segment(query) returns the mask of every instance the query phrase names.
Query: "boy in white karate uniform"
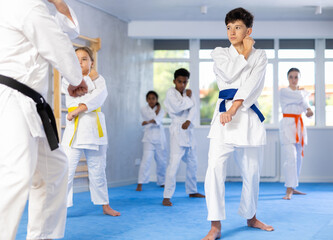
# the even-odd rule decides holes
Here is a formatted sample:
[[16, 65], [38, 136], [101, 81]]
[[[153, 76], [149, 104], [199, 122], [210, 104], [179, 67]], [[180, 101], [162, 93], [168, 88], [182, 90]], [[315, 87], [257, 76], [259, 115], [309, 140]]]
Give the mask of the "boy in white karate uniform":
[[299, 88], [298, 83], [300, 76], [300, 71], [296, 68], [291, 68], [287, 74], [289, 84], [288, 88], [282, 88], [280, 91], [280, 101], [283, 117], [280, 123], [281, 158], [283, 158], [282, 163], [285, 179], [286, 194], [282, 199], [290, 200], [293, 194], [305, 194], [295, 189], [298, 185], [300, 172], [303, 158], [303, 148], [307, 141], [307, 135], [306, 128], [303, 123], [302, 117], [302, 113], [305, 112], [307, 117], [311, 117], [313, 113], [310, 107], [308, 100], [309, 93], [304, 90]]
[[[48, 239], [62, 238], [64, 234], [67, 210], [66, 205], [67, 175], [67, 159], [61, 147], [48, 143], [51, 128], [45, 128], [37, 111], [35, 102], [28, 96], [3, 84], [0, 84], [0, 193], [0, 240], [14, 240], [24, 208], [29, 197], [29, 211], [27, 234], [27, 239]], [[62, 31], [70, 31], [72, 36], [78, 36], [78, 25], [74, 14], [62, 0], [51, 1], [60, 13], [56, 14], [56, 20], [51, 16], [44, 2], [39, 0], [9, 1], [0, 1], [0, 35], [4, 37], [0, 38], [0, 74], [12, 78], [9, 82], [18, 82], [34, 90], [45, 98], [48, 91], [48, 80], [46, 76], [49, 64], [57, 68], [62, 75], [67, 77], [70, 84], [68, 89], [71, 95], [84, 94], [87, 86], [82, 79], [81, 70], [71, 42]], [[61, 30], [56, 21], [63, 27]]]
[[220, 92], [213, 117], [209, 134], [210, 142], [208, 166], [206, 174], [205, 185], [206, 200], [208, 211], [208, 219], [211, 223], [211, 229], [203, 240], [212, 240], [221, 237], [221, 220], [225, 220], [225, 184], [227, 160], [233, 155], [241, 171], [243, 182], [241, 201], [238, 213], [247, 220], [247, 226], [272, 231], [273, 227], [267, 225], [256, 219], [256, 213], [259, 190], [260, 172], [260, 163], [262, 156], [263, 146], [266, 142], [266, 133], [263, 122], [264, 118], [257, 107], [257, 100], [260, 95], [264, 85], [264, 79], [267, 62], [266, 53], [262, 50], [253, 49], [254, 41], [251, 37], [253, 21], [253, 15], [243, 8], [238, 8], [229, 12], [226, 16], [225, 21], [228, 37], [232, 45], [228, 48], [217, 47], [211, 54], [214, 61], [214, 70]]
[[153, 157], [155, 159], [156, 165], [157, 185], [164, 187], [165, 180], [166, 162], [166, 140], [164, 128], [162, 124], [162, 121], [165, 114], [158, 101], [158, 94], [154, 91], [149, 91], [146, 95], [146, 100], [148, 104], [141, 108], [141, 115], [143, 119], [142, 125], [144, 128], [144, 135], [142, 140], [143, 144], [143, 153], [142, 160], [140, 166], [138, 179], [138, 183], [136, 191], [142, 191], [142, 184], [149, 183], [150, 173], [150, 165]]
[[194, 99], [192, 96], [192, 91], [186, 88], [190, 74], [186, 69], [180, 68], [174, 72], [174, 81], [175, 87], [170, 88], [167, 92], [164, 104], [172, 121], [169, 129], [170, 131], [170, 158], [167, 169], [164, 193], [164, 198], [162, 204], [165, 206], [173, 206], [170, 200], [174, 193], [176, 186], [176, 176], [181, 159], [186, 163], [186, 183], [185, 181], [186, 192], [191, 197], [195, 197], [204, 198], [204, 195], [197, 192], [197, 179], [196, 175], [197, 171], [197, 163], [196, 148], [194, 140], [193, 131], [194, 127], [193, 122], [196, 115], [197, 107]]
[[[73, 206], [73, 182], [76, 168], [83, 152], [87, 160], [89, 179], [89, 185], [92, 202], [96, 205], [102, 205], [104, 214], [114, 216], [118, 216], [121, 214], [110, 207], [109, 202], [107, 183], [105, 172], [106, 162], [107, 138], [107, 134], [104, 115], [101, 111], [101, 107], [108, 96], [105, 80], [101, 75], [96, 74], [96, 79], [91, 79], [89, 75], [94, 62], [92, 51], [87, 47], [80, 47], [75, 50], [82, 69], [82, 74], [88, 85], [88, 93], [83, 96], [74, 98], [66, 93], [66, 106], [68, 110], [66, 125], [62, 141], [62, 145], [68, 158], [69, 165], [68, 188], [68, 194], [67, 207]], [[63, 78], [63, 90], [67, 89], [67, 81]]]

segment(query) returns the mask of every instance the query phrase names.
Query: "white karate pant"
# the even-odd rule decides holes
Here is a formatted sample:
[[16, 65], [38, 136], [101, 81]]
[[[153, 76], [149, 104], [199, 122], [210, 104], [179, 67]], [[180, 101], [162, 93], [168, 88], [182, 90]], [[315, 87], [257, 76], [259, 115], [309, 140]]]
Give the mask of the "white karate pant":
[[176, 186], [176, 175], [179, 168], [180, 162], [182, 159], [186, 164], [186, 177], [185, 186], [187, 194], [197, 193], [197, 176], [196, 178], [197, 170], [197, 164], [196, 147], [182, 147], [175, 144], [171, 143], [170, 152], [170, 158], [166, 173], [166, 177], [164, 191], [164, 198], [170, 198], [173, 196]]
[[29, 210], [28, 220], [27, 239], [50, 239], [63, 238], [65, 229], [66, 217], [67, 212], [66, 203], [67, 181], [68, 166], [66, 156], [61, 148], [51, 151], [46, 138], [37, 138], [32, 136], [20, 106], [15, 97], [10, 97], [5, 104], [1, 106], [0, 115], [0, 240], [11, 240], [15, 239], [16, 232], [28, 198], [29, 197]]
[[283, 170], [285, 178], [285, 187], [290, 187], [295, 188], [298, 186], [301, 167], [303, 158], [302, 155], [302, 148], [301, 144], [297, 143], [293, 143], [291, 144], [281, 144], [281, 151]]
[[210, 221], [217, 221], [226, 219], [225, 208], [225, 183], [227, 164], [227, 160], [231, 157], [232, 153], [239, 167], [243, 181], [241, 199], [238, 214], [247, 219], [251, 219], [256, 213], [259, 192], [260, 172], [260, 167], [263, 151], [263, 147], [236, 147], [232, 145], [224, 144], [218, 139], [210, 139], [209, 158], [205, 181], [205, 188], [206, 202], [208, 210], [208, 215], [207, 219]]
[[144, 184], [149, 182], [150, 176], [150, 165], [153, 158], [155, 159], [156, 165], [157, 185], [164, 185], [165, 181], [166, 161], [166, 149], [162, 149], [162, 148], [161, 144], [153, 144], [148, 142], [144, 142], [143, 145], [143, 154], [142, 159], [139, 170], [138, 183], [140, 184]]
[[108, 193], [107, 183], [105, 171], [106, 165], [106, 157], [107, 145], [100, 145], [98, 150], [78, 149], [64, 146], [64, 150], [68, 158], [69, 167], [68, 182], [67, 208], [73, 206], [73, 182], [75, 174], [76, 168], [81, 157], [82, 153], [84, 153], [87, 161], [88, 168], [89, 182], [89, 186], [91, 198], [92, 202], [96, 205], [104, 205], [109, 204], [109, 200]]

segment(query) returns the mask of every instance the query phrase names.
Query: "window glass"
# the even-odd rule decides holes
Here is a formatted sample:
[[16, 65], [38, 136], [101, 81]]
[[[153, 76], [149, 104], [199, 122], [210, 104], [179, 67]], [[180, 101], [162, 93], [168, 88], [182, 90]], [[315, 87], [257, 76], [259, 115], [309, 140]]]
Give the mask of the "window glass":
[[303, 58], [304, 59], [314, 58], [315, 56], [315, 50], [311, 49], [297, 49], [293, 50], [285, 49], [281, 49], [279, 50], [278, 51], [278, 57], [280, 58], [289, 59], [293, 58], [294, 59], [299, 59]]
[[326, 62], [325, 65], [325, 85], [326, 105], [326, 125], [329, 126], [333, 126], [333, 70], [332, 72], [333, 66], [333, 62]]
[[331, 50], [325, 50], [325, 58], [333, 58], [333, 50], [329, 49]]

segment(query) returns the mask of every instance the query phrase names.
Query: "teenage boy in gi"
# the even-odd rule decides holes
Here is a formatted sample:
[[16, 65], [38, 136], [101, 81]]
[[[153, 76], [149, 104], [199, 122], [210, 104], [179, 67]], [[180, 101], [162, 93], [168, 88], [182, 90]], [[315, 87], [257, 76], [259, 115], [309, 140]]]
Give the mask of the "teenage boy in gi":
[[205, 196], [197, 192], [197, 180], [196, 176], [197, 168], [197, 162], [196, 149], [194, 141], [193, 131], [194, 127], [193, 123], [197, 107], [194, 99], [192, 96], [192, 91], [186, 88], [190, 74], [186, 69], [180, 68], [174, 72], [174, 81], [175, 87], [171, 87], [167, 92], [164, 104], [170, 117], [172, 120], [170, 127], [170, 159], [167, 167], [163, 202], [161, 203], [165, 206], [173, 206], [170, 200], [174, 193], [176, 186], [176, 176], [181, 159], [187, 164], [186, 172], [186, 183], [185, 181], [186, 193], [191, 197], [205, 198], [203, 197]]
[[251, 37], [253, 21], [253, 15], [241, 7], [231, 11], [226, 15], [225, 22], [227, 29], [227, 33], [231, 46], [227, 48], [216, 47], [211, 54], [214, 61], [214, 70], [220, 92], [213, 117], [209, 134], [210, 142], [208, 165], [205, 182], [205, 190], [208, 213], [208, 219], [211, 223], [211, 231], [202, 239], [211, 240], [221, 237], [221, 220], [225, 220], [225, 184], [227, 160], [233, 155], [240, 168], [243, 181], [243, 185], [240, 205], [238, 213], [247, 220], [247, 226], [272, 231], [273, 227], [267, 225], [256, 219], [256, 213], [259, 189], [260, 173], [260, 160], [262, 156], [263, 146], [266, 142], [266, 133], [263, 122], [264, 118], [257, 107], [257, 100], [264, 86], [264, 80], [267, 61], [265, 51], [253, 49], [254, 41]]

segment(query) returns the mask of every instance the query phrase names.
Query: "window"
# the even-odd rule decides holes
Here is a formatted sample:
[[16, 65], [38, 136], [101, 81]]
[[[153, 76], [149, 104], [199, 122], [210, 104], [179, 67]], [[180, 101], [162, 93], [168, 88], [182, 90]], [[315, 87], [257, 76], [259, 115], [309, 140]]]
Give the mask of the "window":
[[[284, 88], [290, 86], [287, 77], [287, 73], [290, 68], [294, 67], [299, 69], [301, 73], [301, 77], [298, 84], [299, 86], [310, 93], [309, 100], [310, 105], [314, 114], [311, 118], [303, 117], [304, 124], [311, 126], [315, 125], [315, 64], [314, 60], [315, 56], [315, 39], [279, 39], [279, 45], [280, 49], [278, 51], [279, 62], [278, 67], [279, 71], [278, 73], [279, 85], [279, 89]], [[281, 108], [279, 108], [279, 118], [282, 118]]]
[[333, 70], [332, 72], [333, 66], [333, 61], [329, 62], [325, 62], [325, 84], [326, 104], [326, 125], [329, 126], [333, 126]]
[[[154, 40], [154, 64], [153, 68], [154, 74], [153, 85], [154, 83], [154, 89], [159, 95], [159, 102], [165, 110], [163, 103], [165, 98], [166, 93], [169, 88], [174, 86], [173, 82], [175, 69], [184, 68], [189, 69], [189, 58], [190, 54], [189, 49], [189, 40]], [[171, 120], [168, 115], [163, 119], [163, 124], [170, 124]]]
[[326, 108], [325, 106], [326, 114], [326, 125], [329, 126], [333, 126], [333, 70], [332, 72], [333, 66], [333, 39], [326, 39], [325, 60], [325, 92]]
[[[278, 121], [282, 118], [281, 109], [278, 102], [276, 102], [279, 89], [283, 87], [288, 87], [287, 71], [292, 67], [300, 68], [301, 76], [299, 83], [300, 87], [309, 92], [309, 103], [315, 115], [318, 115], [310, 118], [304, 117], [304, 121], [307, 126], [333, 126], [333, 39], [320, 40], [308, 39], [281, 39], [277, 40], [269, 39], [256, 39], [255, 48], [265, 50], [268, 60], [266, 71], [264, 88], [261, 95], [258, 100], [260, 109], [265, 117], [265, 123], [273, 127], [278, 127]], [[195, 40], [154, 40], [154, 87], [160, 96], [160, 102], [163, 103], [167, 89], [173, 86], [173, 74], [176, 69], [183, 67], [189, 69], [191, 74], [190, 88], [200, 95], [200, 121], [201, 125], [209, 125], [214, 112], [219, 91], [213, 70], [213, 62], [210, 55], [213, 49], [218, 46], [225, 47], [229, 47], [231, 43], [226, 39], [206, 40], [193, 39]], [[324, 106], [325, 103], [326, 108], [318, 108], [316, 113], [316, 106]], [[322, 94], [324, 90], [323, 86], [325, 86], [325, 98]], [[170, 119], [165, 118], [165, 123], [170, 122]], [[314, 89], [317, 83], [318, 90]], [[324, 60], [320, 58], [320, 56], [324, 56]]]

